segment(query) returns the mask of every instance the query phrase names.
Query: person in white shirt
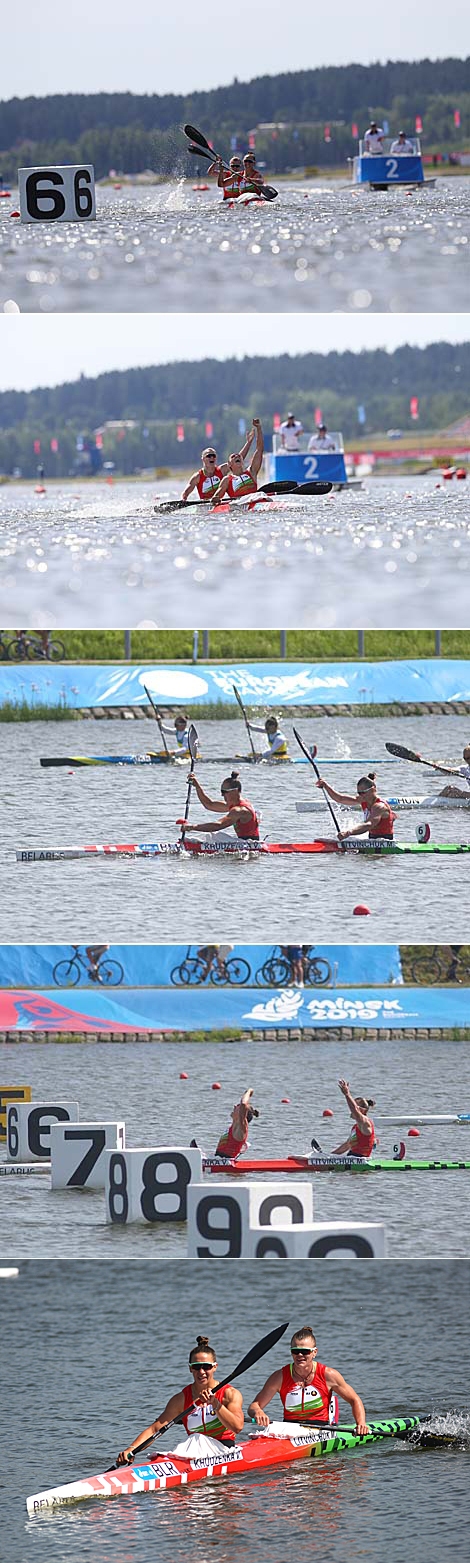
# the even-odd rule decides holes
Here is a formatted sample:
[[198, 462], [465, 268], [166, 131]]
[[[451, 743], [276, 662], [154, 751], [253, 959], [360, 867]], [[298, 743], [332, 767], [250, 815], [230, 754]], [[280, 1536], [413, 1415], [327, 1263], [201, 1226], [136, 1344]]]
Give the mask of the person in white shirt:
[[336, 448], [334, 439], [328, 434], [326, 425], [323, 423], [318, 426], [318, 430], [311, 438], [308, 444], [308, 452], [326, 452], [335, 451]]
[[263, 733], [267, 739], [268, 749], [263, 751], [263, 758], [267, 758], [284, 759], [288, 758], [288, 743], [286, 738], [279, 727], [278, 719], [273, 716], [269, 716], [262, 726], [249, 721], [247, 722], [251, 732]]
[[398, 137], [392, 143], [390, 149], [390, 153], [394, 155], [413, 154], [415, 149], [411, 141], [406, 137], [406, 133], [402, 130], [401, 130]]
[[372, 121], [364, 136], [363, 149], [365, 154], [372, 155], [384, 155], [384, 145], [383, 141], [384, 133], [383, 129], [379, 127], [376, 122]]
[[470, 802], [470, 745], [465, 745], [463, 752], [463, 756], [464, 764], [454, 768], [438, 762], [434, 762], [434, 769], [448, 775], [459, 777], [463, 778], [467, 785], [467, 790], [465, 791], [453, 784], [447, 785], [438, 796], [452, 798], [464, 798]]
[[287, 453], [297, 452], [299, 448], [299, 439], [303, 432], [303, 426], [301, 422], [297, 420], [292, 412], [289, 412], [285, 421], [280, 425], [281, 445], [281, 450]]

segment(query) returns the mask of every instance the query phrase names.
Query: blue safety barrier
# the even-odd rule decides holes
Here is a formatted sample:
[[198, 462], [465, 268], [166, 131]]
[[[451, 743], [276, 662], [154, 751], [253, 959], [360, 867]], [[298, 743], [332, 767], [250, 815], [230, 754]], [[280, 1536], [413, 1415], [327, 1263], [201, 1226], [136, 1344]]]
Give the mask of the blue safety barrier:
[[[344, 984], [371, 984], [402, 983], [402, 977], [399, 947], [395, 945], [376, 945], [361, 947], [342, 945], [314, 946], [314, 954], [328, 960], [335, 981]], [[187, 954], [197, 955], [198, 943], [189, 946], [180, 944], [158, 945], [112, 945], [108, 951], [110, 959], [119, 962], [123, 968], [122, 986], [131, 988], [181, 985], [177, 973]], [[56, 981], [53, 975], [56, 965], [73, 957], [73, 945], [0, 945], [0, 988], [32, 987], [37, 988], [52, 986]], [[279, 946], [271, 944], [247, 945], [235, 944], [229, 953], [226, 944], [222, 950], [249, 963], [248, 985], [253, 984], [261, 967], [274, 953], [279, 953]], [[77, 987], [92, 987], [96, 991], [96, 982], [90, 983], [84, 945], [79, 947], [83, 963], [79, 965]]]
[[[157, 704], [188, 707], [221, 702], [233, 708], [234, 715], [238, 714], [233, 688], [235, 682], [246, 704], [263, 706], [316, 705], [443, 701], [468, 701], [470, 697], [470, 661], [427, 658], [414, 661], [303, 663], [286, 662], [187, 666], [162, 664], [83, 666], [73, 664], [21, 666], [2, 664], [0, 668], [0, 702], [25, 700], [33, 706], [39, 702], [53, 705], [62, 704], [73, 709], [92, 707], [138, 706], [147, 704], [146, 684]], [[152, 746], [161, 746], [157, 726], [139, 737], [138, 749], [149, 742], [149, 732], [153, 733]], [[78, 728], [73, 742], [80, 748], [80, 734]], [[244, 730], [240, 725], [241, 740], [245, 743]]]
[[365, 1030], [372, 1028], [463, 1028], [469, 1025], [468, 993], [464, 990], [364, 988], [360, 992], [343, 987], [335, 990], [292, 989], [255, 991], [249, 989], [113, 990], [112, 996], [102, 990], [90, 994], [75, 989], [60, 997], [57, 989], [37, 992], [16, 989], [0, 992], [0, 1029], [23, 1031], [142, 1031], [239, 1029], [360, 1027]]
[[334, 452], [278, 452], [269, 456], [269, 479], [278, 481], [284, 479], [301, 483], [309, 481], [328, 482], [344, 484], [348, 482], [343, 450]]

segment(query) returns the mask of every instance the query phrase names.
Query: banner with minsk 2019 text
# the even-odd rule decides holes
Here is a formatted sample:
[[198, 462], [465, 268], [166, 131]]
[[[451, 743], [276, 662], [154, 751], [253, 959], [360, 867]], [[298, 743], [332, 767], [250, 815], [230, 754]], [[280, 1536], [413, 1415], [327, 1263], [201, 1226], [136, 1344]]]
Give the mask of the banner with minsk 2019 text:
[[320, 990], [289, 988], [281, 990], [226, 989], [117, 989], [112, 992], [73, 990], [64, 993], [54, 990], [11, 989], [0, 991], [0, 1032], [72, 1032], [133, 1033], [226, 1030], [243, 1031], [279, 1029], [287, 1031], [308, 1028], [358, 1028], [362, 1030], [388, 1028], [403, 1030], [419, 1028], [460, 1030], [469, 1025], [468, 992], [463, 989], [387, 988], [348, 989], [343, 986], [334, 990]]

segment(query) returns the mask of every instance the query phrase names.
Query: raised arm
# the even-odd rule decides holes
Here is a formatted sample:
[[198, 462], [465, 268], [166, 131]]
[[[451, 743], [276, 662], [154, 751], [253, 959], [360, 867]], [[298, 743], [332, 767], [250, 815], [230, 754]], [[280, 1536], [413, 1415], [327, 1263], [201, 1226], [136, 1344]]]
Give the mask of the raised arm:
[[361, 1109], [351, 1093], [348, 1082], [340, 1079], [339, 1083], [339, 1087], [347, 1102], [348, 1106], [353, 1114], [358, 1125], [365, 1131], [371, 1128], [370, 1120], [367, 1114]]
[[264, 438], [261, 423], [259, 419], [253, 417], [253, 429], [256, 435], [256, 448], [249, 469], [253, 478], [256, 478], [260, 470], [262, 464], [264, 452]]
[[338, 803], [358, 808], [360, 805], [356, 794], [355, 796], [345, 794], [341, 794], [334, 789], [329, 783], [322, 778], [320, 778], [316, 781], [315, 785], [327, 792], [332, 799]]
[[245, 442], [240, 451], [241, 456], [243, 461], [244, 461], [250, 449], [253, 442], [254, 436], [254, 430], [252, 429], [247, 437]]

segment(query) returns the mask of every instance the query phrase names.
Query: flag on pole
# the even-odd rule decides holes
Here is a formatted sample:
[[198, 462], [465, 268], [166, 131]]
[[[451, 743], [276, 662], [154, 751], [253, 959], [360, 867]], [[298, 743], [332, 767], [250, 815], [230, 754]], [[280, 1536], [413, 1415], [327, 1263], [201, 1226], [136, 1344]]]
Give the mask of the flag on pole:
[[410, 411], [412, 419], [417, 420], [419, 417], [419, 402], [417, 397], [411, 397], [410, 402]]
[[184, 425], [178, 422], [176, 432], [178, 442], [183, 442], [185, 437]]

